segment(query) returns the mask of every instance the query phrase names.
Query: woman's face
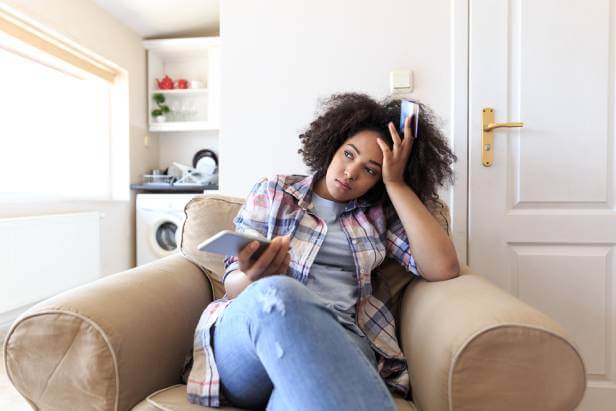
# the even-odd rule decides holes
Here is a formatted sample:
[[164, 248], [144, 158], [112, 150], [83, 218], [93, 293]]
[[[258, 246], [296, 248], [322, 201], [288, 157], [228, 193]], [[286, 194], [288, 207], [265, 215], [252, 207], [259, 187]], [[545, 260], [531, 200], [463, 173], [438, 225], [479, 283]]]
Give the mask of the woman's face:
[[377, 143], [377, 139], [381, 134], [370, 130], [365, 130], [354, 135], [345, 141], [335, 154], [327, 170], [326, 176], [316, 183], [315, 192], [321, 197], [338, 202], [346, 202], [361, 197], [381, 180], [383, 154]]

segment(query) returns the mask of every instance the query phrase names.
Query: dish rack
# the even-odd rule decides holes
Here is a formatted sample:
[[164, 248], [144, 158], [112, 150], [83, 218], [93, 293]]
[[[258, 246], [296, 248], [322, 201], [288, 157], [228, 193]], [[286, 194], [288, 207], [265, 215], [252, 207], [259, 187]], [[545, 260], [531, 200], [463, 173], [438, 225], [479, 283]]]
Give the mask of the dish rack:
[[143, 175], [143, 183], [146, 184], [171, 185], [175, 181], [176, 177], [171, 175], [163, 175], [145, 174], [147, 175]]

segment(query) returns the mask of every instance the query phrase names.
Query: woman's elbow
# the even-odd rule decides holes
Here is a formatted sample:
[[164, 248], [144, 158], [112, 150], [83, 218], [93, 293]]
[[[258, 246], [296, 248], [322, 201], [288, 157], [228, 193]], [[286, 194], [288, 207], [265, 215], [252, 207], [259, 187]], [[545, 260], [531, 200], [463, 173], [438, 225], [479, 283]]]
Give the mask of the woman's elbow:
[[452, 279], [460, 276], [460, 270], [461, 272], [460, 266], [457, 260], [456, 260], [455, 264], [452, 266], [448, 272], [449, 274], [447, 279]]
[[433, 281], [431, 282], [440, 281], [444, 281], [452, 279], [458, 277], [460, 274], [460, 266], [457, 260], [454, 263], [444, 266], [429, 273], [421, 273], [422, 277], [428, 281]]

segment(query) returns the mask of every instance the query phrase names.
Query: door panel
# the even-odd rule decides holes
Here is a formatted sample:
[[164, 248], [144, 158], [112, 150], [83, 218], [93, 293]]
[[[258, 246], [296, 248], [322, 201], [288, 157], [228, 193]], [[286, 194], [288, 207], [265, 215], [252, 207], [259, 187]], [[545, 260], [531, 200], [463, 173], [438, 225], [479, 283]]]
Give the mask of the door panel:
[[[469, 10], [469, 229], [468, 262], [473, 271], [485, 276], [504, 289], [554, 318], [568, 331], [581, 352], [588, 371], [588, 390], [579, 410], [616, 410], [616, 268], [615, 247], [616, 241], [614, 114], [614, 25], [615, 1], [597, 0], [585, 2], [546, 0], [529, 1], [471, 0]], [[500, 128], [494, 130], [494, 161], [492, 167], [483, 167], [481, 160], [482, 112], [483, 108], [494, 108], [494, 122], [524, 122], [523, 128]]]

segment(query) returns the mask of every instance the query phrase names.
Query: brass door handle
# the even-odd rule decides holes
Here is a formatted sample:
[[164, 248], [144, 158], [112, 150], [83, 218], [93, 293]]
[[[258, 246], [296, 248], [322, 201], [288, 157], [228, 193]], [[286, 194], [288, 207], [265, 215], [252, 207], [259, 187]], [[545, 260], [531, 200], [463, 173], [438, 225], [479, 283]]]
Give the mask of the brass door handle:
[[490, 131], [496, 128], [501, 128], [505, 127], [509, 128], [518, 127], [523, 127], [524, 123], [522, 122], [511, 122], [507, 123], [490, 123], [485, 126], [483, 130], [486, 131]]
[[504, 128], [523, 127], [524, 123], [520, 122], [494, 123], [494, 109], [490, 108], [484, 108], [482, 111], [482, 162], [483, 166], [488, 167], [492, 166], [494, 157], [493, 150], [493, 130], [497, 128]]

